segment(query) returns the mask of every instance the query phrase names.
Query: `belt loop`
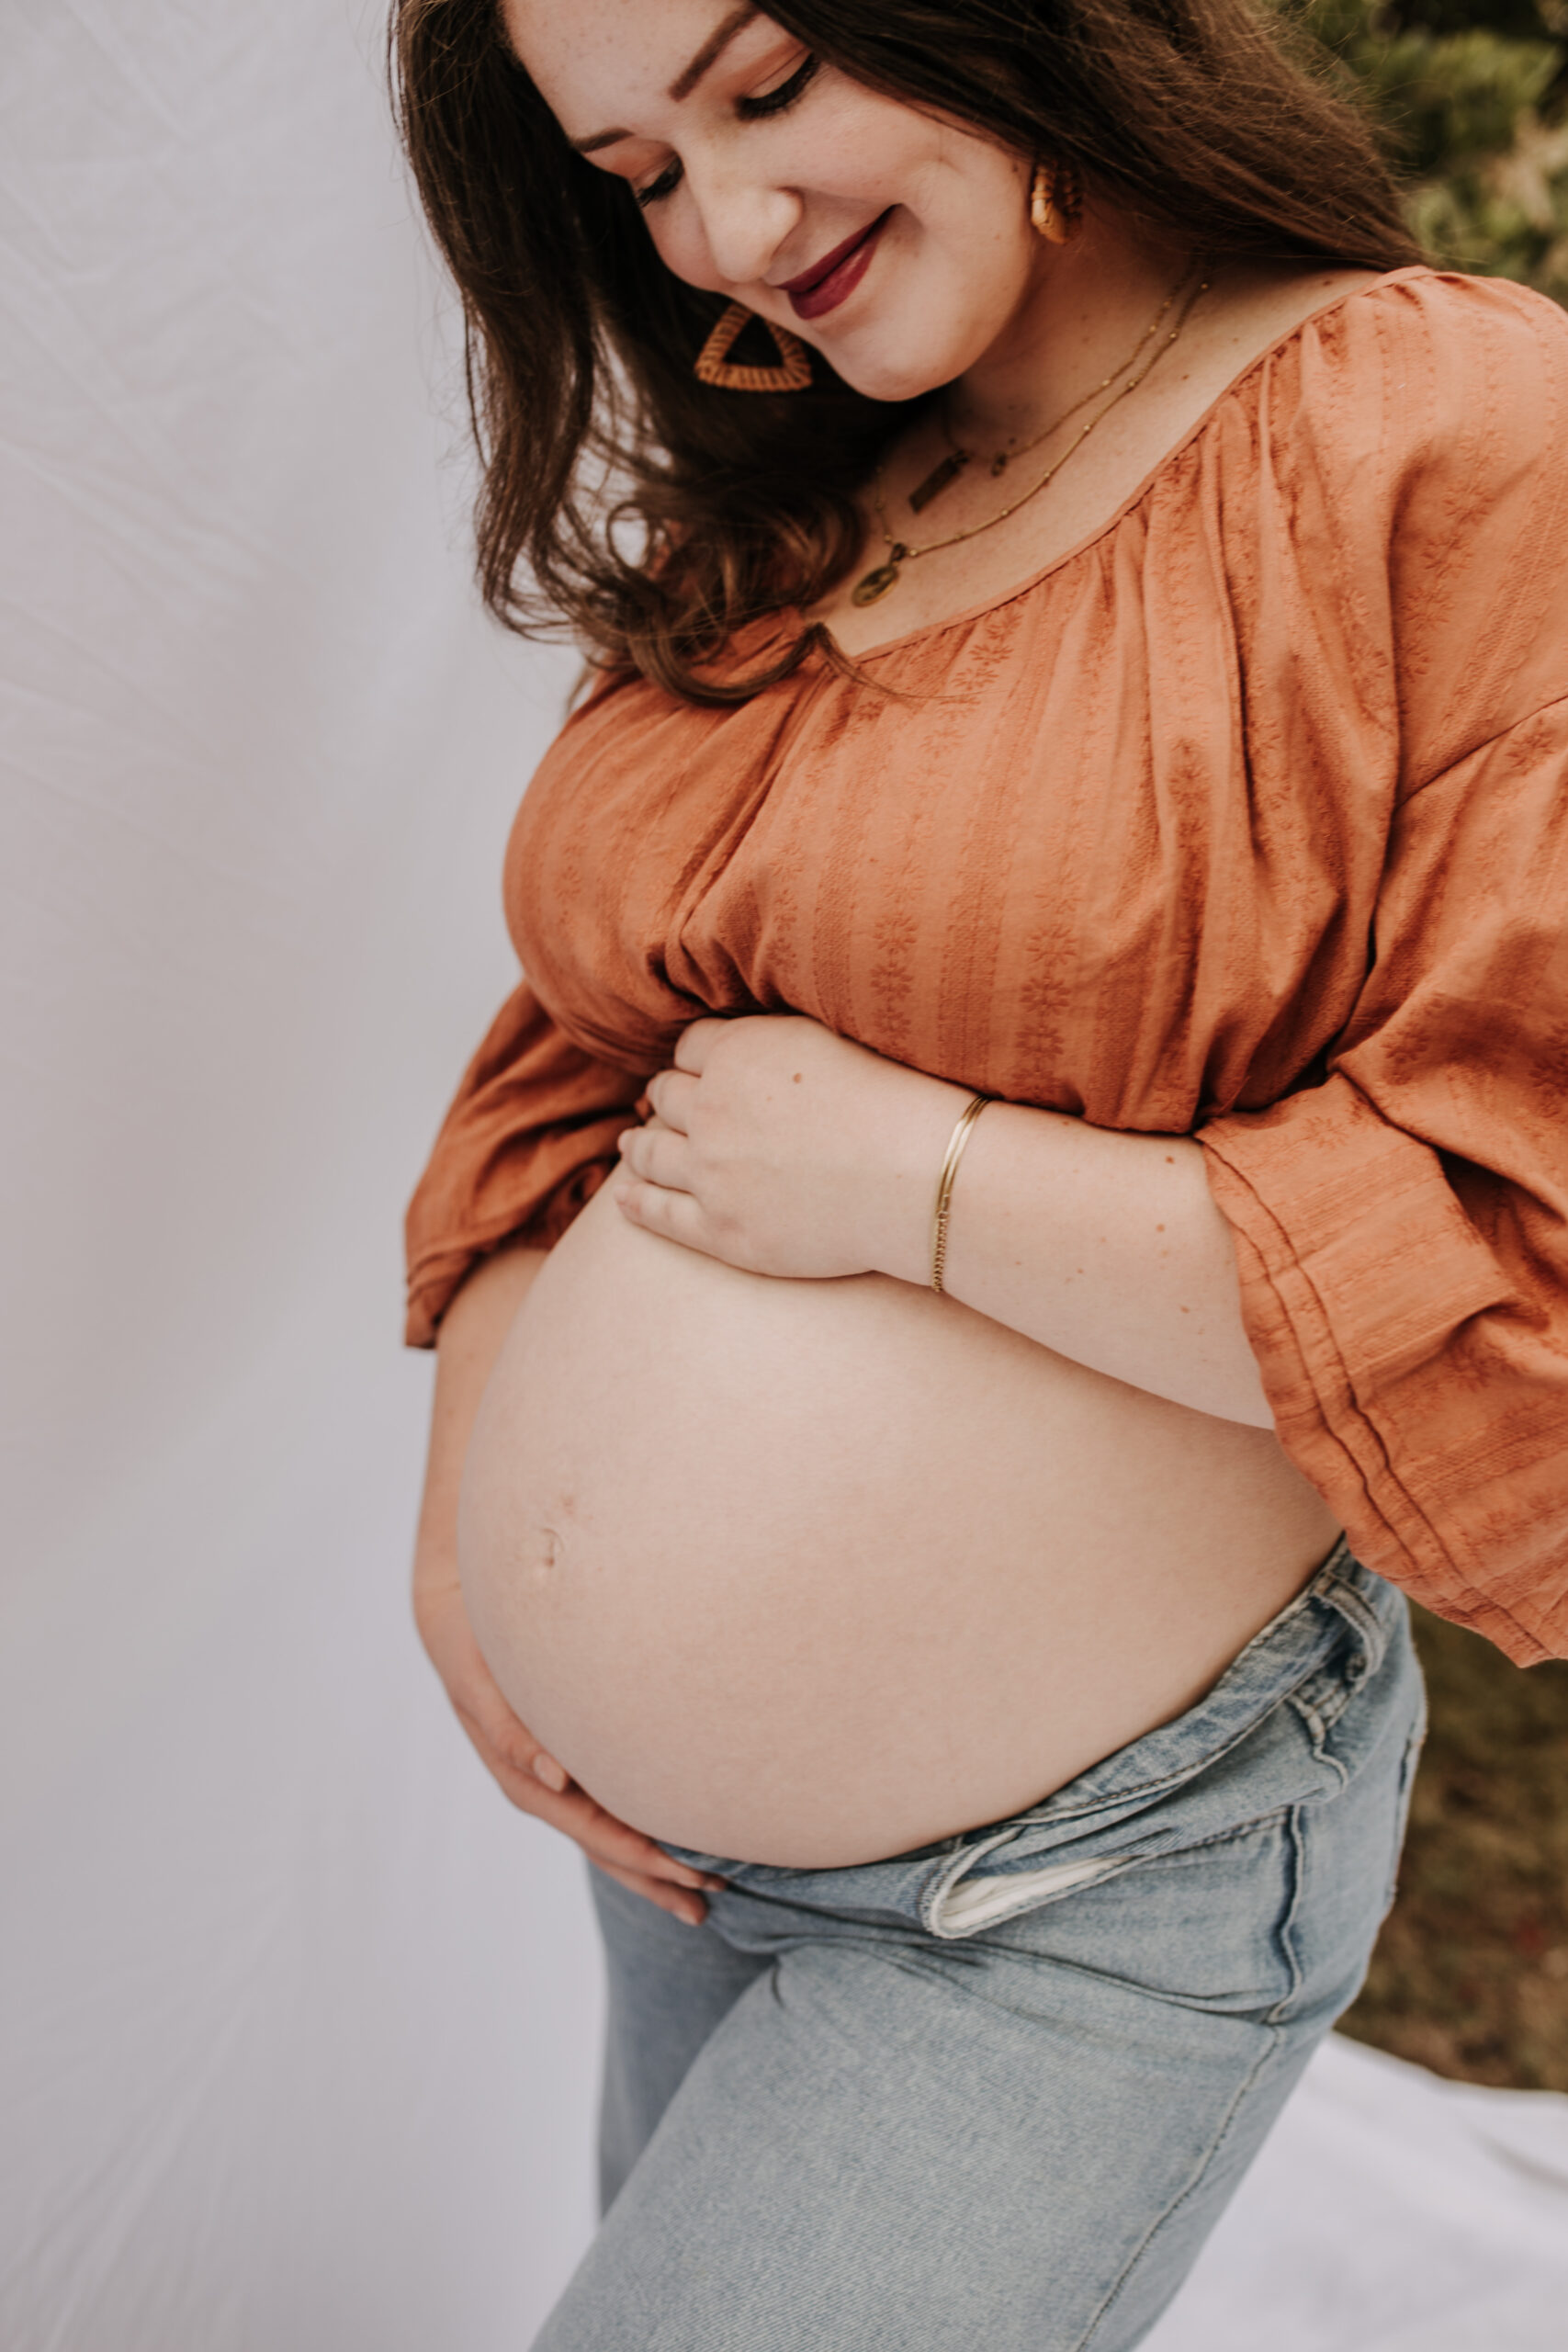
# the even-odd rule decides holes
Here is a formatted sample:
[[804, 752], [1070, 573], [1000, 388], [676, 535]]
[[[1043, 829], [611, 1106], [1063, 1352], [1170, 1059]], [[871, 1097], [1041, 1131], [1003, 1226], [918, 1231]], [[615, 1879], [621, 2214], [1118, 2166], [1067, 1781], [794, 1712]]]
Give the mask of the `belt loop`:
[[1352, 1679], [1376, 1672], [1382, 1664], [1388, 1645], [1388, 1633], [1379, 1613], [1354, 1583], [1342, 1573], [1337, 1563], [1349, 1555], [1337, 1550], [1320, 1574], [1318, 1597], [1340, 1615], [1359, 1640], [1361, 1658]]

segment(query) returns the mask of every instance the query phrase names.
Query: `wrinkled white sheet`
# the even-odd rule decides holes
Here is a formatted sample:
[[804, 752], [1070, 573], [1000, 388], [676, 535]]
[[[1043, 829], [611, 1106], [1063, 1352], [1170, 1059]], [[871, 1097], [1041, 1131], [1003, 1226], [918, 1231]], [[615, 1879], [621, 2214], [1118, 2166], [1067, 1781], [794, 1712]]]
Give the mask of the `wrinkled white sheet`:
[[1173, 2306], [1147, 2341], [1147, 2352], [1559, 2352], [1568, 2344], [1568, 2098], [1455, 2085], [1335, 2036], [1320, 2052]]
[[[467, 1752], [412, 1638], [403, 1590], [428, 1366], [397, 1351], [398, 1217], [440, 1108], [509, 972], [497, 903], [500, 853], [515, 796], [558, 716], [570, 665], [500, 641], [469, 600], [448, 302], [423, 262], [386, 123], [371, 0], [7, 0], [0, 103], [6, 783], [0, 806], [4, 1531], [0, 1676], [0, 2344], [26, 2352], [521, 2352], [586, 2239], [598, 1976], [576, 1856], [503, 1806]], [[1530, 2352], [1567, 2338], [1568, 2151], [1560, 2101], [1459, 2093], [1340, 2045], [1320, 2062], [1158, 2341], [1163, 2352]]]

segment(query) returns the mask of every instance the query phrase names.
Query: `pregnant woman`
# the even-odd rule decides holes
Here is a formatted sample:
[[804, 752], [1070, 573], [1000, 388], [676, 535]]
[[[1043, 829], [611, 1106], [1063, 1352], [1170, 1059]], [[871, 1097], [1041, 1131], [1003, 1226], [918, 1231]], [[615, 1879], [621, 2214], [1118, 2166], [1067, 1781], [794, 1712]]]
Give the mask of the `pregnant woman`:
[[393, 23], [405, 130], [428, 213], [464, 296], [481, 455], [480, 570], [491, 605], [514, 627], [564, 619], [592, 657], [592, 684], [528, 788], [506, 865], [508, 919], [526, 973], [464, 1078], [411, 1210], [411, 1339], [440, 1351], [415, 1599], [422, 1634], [472, 1739], [508, 1795], [587, 1850], [609, 1959], [601, 2233], [539, 2342], [549, 2352], [1117, 2352], [1139, 2343], [1181, 2278], [1318, 2040], [1354, 1993], [1390, 1894], [1422, 1710], [1401, 1587], [1529, 1661], [1568, 1648], [1568, 322], [1540, 297], [1421, 266], [1363, 128], [1235, 0], [400, 0]]

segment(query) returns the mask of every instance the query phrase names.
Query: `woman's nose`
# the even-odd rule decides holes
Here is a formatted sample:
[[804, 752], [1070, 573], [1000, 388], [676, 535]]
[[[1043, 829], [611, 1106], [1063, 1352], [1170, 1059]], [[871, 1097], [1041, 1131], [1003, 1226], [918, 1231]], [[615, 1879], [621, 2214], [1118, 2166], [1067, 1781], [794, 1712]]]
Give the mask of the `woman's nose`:
[[690, 189], [696, 201], [713, 267], [727, 284], [739, 286], [752, 285], [768, 278], [776, 257], [798, 222], [802, 209], [800, 198], [790, 190], [727, 175], [708, 174], [700, 176], [689, 174]]

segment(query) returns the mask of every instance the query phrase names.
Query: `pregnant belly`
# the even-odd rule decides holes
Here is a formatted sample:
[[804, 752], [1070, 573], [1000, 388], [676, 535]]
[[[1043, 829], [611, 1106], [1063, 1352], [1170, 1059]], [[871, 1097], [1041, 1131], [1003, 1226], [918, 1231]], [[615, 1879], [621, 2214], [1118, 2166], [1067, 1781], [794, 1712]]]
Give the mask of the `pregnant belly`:
[[628, 1227], [603, 1191], [553, 1250], [507, 1338], [482, 1404], [465, 1476], [458, 1538], [465, 1595], [479, 1644], [508, 1701], [546, 1747], [607, 1809], [660, 1839], [721, 1855], [789, 1866], [840, 1866], [898, 1852], [1020, 1809], [1200, 1696], [1233, 1655], [1299, 1588], [1337, 1532], [1325, 1506], [1286, 1461], [1271, 1434], [1193, 1413], [1086, 1370], [946, 1299], [882, 1277], [792, 1283], [739, 1272]]

